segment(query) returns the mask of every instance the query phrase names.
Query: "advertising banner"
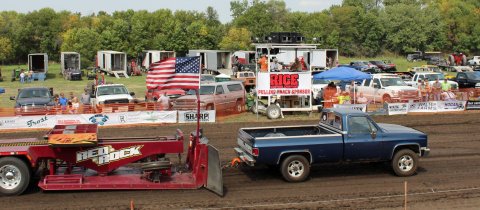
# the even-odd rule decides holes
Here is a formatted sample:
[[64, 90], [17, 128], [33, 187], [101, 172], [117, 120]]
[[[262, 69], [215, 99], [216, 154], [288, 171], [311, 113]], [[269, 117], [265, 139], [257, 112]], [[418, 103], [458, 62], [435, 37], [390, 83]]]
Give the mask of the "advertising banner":
[[44, 116], [27, 116], [5, 117], [0, 117], [0, 129], [7, 129], [28, 128], [51, 128], [55, 125], [56, 121], [56, 116], [46, 115], [42, 115]]
[[438, 108], [437, 101], [432, 101], [428, 102], [421, 102], [409, 103], [408, 112], [437, 112], [438, 110]]
[[[196, 123], [197, 121], [197, 111], [195, 110], [191, 110], [193, 111], [178, 111], [178, 122], [181, 123]], [[200, 121], [203, 122], [215, 122], [216, 115], [216, 111], [214, 110], [201, 110], [200, 115]]]
[[439, 112], [444, 111], [464, 111], [465, 109], [466, 101], [438, 101], [437, 103]]
[[409, 104], [407, 103], [389, 103], [384, 105], [388, 115], [398, 115], [407, 114], [408, 112]]
[[137, 111], [135, 112], [103, 113], [104, 114], [88, 114], [66, 115], [55, 115], [33, 116], [0, 117], [0, 129], [14, 129], [37, 128], [51, 128], [55, 125], [86, 124], [93, 123], [101, 126], [110, 125], [137, 124], [146, 123], [177, 123], [177, 111]]
[[133, 112], [123, 112], [115, 113], [93, 114], [81, 114], [82, 118], [90, 123], [97, 124], [101, 126], [116, 125], [137, 124], [146, 123], [176, 123], [177, 118], [176, 117], [176, 111], [137, 111]]
[[466, 102], [466, 109], [469, 110], [480, 110], [480, 101], [470, 101]]
[[334, 104], [334, 108], [343, 108], [357, 110], [364, 112], [368, 111], [367, 110], [367, 105], [365, 104]]
[[311, 74], [307, 73], [299, 72], [281, 72], [265, 73], [259, 72], [257, 76], [257, 94], [260, 96], [283, 95], [311, 95]]

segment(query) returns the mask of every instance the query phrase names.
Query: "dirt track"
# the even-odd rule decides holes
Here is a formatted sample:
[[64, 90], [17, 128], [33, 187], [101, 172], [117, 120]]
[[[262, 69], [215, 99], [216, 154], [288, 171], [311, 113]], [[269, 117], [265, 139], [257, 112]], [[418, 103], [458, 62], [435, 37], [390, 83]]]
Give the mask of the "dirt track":
[[[480, 119], [479, 112], [474, 114], [450, 115], [404, 116], [376, 117], [377, 122], [396, 123], [412, 127], [429, 134], [429, 143], [432, 151], [430, 156], [421, 160], [418, 174], [412, 177], [402, 178], [394, 176], [386, 165], [378, 164], [359, 164], [343, 166], [327, 166], [313, 167], [311, 177], [307, 182], [293, 184], [284, 182], [278, 172], [266, 168], [250, 169], [228, 169], [224, 171], [225, 197], [221, 198], [206, 190], [136, 191], [42, 192], [35, 187], [30, 187], [26, 195], [15, 197], [0, 197], [0, 208], [49, 209], [128, 209], [132, 199], [138, 209], [214, 208], [247, 208], [260, 209], [271, 208], [278, 209], [287, 208], [346, 209], [401, 209], [403, 204], [403, 193], [404, 181], [408, 181], [408, 205], [410, 209], [478, 209], [480, 202]], [[210, 143], [219, 149], [222, 162], [226, 162], [235, 157], [232, 148], [236, 145], [235, 137], [238, 128], [243, 127], [288, 124], [293, 124], [288, 122], [262, 123], [233, 123], [204, 125], [205, 135], [210, 139]], [[101, 129], [101, 136], [172, 135], [176, 126], [164, 126], [162, 127], [150, 127], [130, 128], [126, 131], [119, 129]], [[26, 133], [0, 134], [0, 138], [41, 136], [43, 132]], [[180, 126], [186, 133], [193, 130], [194, 126]], [[293, 122], [297, 124], [312, 124], [317, 122], [317, 119], [307, 122]]]

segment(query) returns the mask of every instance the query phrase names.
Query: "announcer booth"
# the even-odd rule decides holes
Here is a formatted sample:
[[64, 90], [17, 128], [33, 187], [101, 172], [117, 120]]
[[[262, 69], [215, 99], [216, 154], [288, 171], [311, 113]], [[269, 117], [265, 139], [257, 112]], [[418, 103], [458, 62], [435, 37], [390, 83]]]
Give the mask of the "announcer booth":
[[[274, 116], [269, 115], [269, 111], [273, 109], [275, 116], [281, 117], [283, 111], [303, 111], [312, 112], [312, 94], [311, 90], [312, 82], [311, 67], [303, 56], [313, 52], [318, 46], [314, 44], [302, 44], [304, 37], [292, 35], [297, 33], [286, 33], [287, 35], [280, 33], [276, 34], [280, 34], [278, 39], [267, 38], [272, 42], [281, 42], [279, 43], [255, 43], [257, 61], [262, 62], [262, 57], [266, 55], [268, 66], [268, 70], [262, 69], [258, 64], [256, 68], [257, 76], [256, 92], [259, 99], [264, 98], [268, 98], [268, 104], [266, 104], [266, 113], [269, 118], [277, 118]], [[298, 65], [298, 61], [301, 65], [298, 69], [291, 66]], [[256, 102], [257, 111], [263, 111], [258, 106]], [[276, 114], [275, 110], [281, 111]]]

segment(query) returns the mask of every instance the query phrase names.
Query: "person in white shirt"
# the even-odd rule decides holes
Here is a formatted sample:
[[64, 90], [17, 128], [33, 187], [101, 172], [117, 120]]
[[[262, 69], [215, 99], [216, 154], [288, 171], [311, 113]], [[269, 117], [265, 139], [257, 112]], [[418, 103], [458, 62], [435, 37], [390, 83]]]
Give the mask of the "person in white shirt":
[[368, 103], [368, 99], [363, 95], [363, 92], [360, 92], [359, 95], [356, 100], [356, 103], [361, 104], [366, 104]]
[[162, 96], [156, 101], [159, 102], [161, 106], [161, 110], [169, 110], [170, 108], [170, 99], [167, 95], [165, 91]]

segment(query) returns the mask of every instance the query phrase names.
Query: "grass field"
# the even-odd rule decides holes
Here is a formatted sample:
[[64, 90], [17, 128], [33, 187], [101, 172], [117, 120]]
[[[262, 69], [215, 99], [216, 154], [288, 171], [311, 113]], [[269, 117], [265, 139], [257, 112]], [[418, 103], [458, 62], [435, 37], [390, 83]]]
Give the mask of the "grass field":
[[[56, 63], [49, 63], [49, 69], [46, 80], [42, 82], [36, 81], [29, 83], [21, 84], [18, 80], [11, 82], [12, 74], [12, 70], [20, 68], [26, 69], [27, 65], [17, 65], [1, 66], [2, 74], [4, 81], [0, 83], [0, 87], [5, 88], [6, 93], [0, 95], [0, 107], [14, 107], [14, 101], [9, 100], [9, 96], [16, 96], [18, 88], [37, 86], [50, 87], [54, 88], [54, 93], [64, 93], [68, 96], [71, 91], [75, 96], [80, 96], [86, 86], [92, 80], [87, 80], [85, 75], [81, 81], [70, 81], [63, 79], [62, 75], [60, 75], [60, 64]], [[145, 75], [141, 76], [131, 77], [128, 79], [123, 78], [117, 79], [114, 77], [106, 77], [107, 82], [118, 83], [124, 84], [131, 92], [135, 92], [137, 98], [142, 99], [145, 97], [145, 92], [146, 88], [145, 81]], [[348, 63], [355, 60], [390, 60], [397, 65], [397, 71], [407, 71], [408, 68], [425, 64], [425, 62], [414, 62], [416, 63], [409, 62], [403, 57], [384, 57], [368, 58], [356, 57], [352, 58], [344, 57], [340, 57], [339, 62], [341, 64]]]
[[[5, 88], [5, 93], [0, 95], [0, 107], [14, 107], [14, 101], [9, 100], [9, 96], [16, 96], [19, 88], [39, 86], [48, 87], [52, 87], [54, 90], [54, 94], [64, 93], [68, 96], [71, 91], [76, 96], [80, 96], [88, 83], [92, 82], [92, 80], [87, 80], [85, 75], [81, 81], [69, 81], [64, 79], [60, 73], [60, 64], [50, 63], [46, 81], [41, 82], [35, 81], [28, 83], [21, 84], [18, 79], [15, 81], [11, 82], [12, 74], [13, 69], [21, 68], [26, 69], [27, 65], [17, 65], [1, 66], [4, 81], [0, 83], [0, 87]], [[117, 79], [114, 77], [106, 77], [106, 82], [119, 83], [126, 85], [130, 92], [135, 92], [137, 98], [143, 99], [145, 96], [146, 85], [145, 84], [145, 75], [141, 76], [131, 77], [128, 79], [123, 78]]]

